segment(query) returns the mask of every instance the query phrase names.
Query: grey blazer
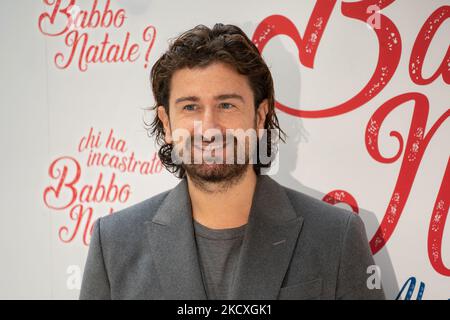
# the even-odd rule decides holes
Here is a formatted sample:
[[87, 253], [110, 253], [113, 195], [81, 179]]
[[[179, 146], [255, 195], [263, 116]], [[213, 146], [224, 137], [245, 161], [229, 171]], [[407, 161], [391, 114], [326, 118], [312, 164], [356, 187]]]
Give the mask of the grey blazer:
[[[259, 176], [257, 182], [251, 210], [231, 291], [231, 299], [384, 299], [383, 289], [367, 289], [367, 267], [374, 264], [362, 220], [351, 212], [282, 186], [267, 176]], [[80, 299], [206, 299], [197, 253], [192, 220], [191, 207], [186, 178], [182, 180], [176, 187], [114, 214], [97, 220], [93, 231], [81, 288]]]

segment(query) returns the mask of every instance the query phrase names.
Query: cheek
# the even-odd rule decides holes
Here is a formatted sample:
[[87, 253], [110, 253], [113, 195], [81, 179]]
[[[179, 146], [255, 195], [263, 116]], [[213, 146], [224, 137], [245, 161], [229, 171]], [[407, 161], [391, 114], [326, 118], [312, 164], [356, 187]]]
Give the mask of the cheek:
[[194, 130], [194, 121], [186, 119], [177, 119], [171, 122], [172, 129], [173, 131], [175, 130], [184, 131], [184, 134], [186, 134], [186, 132], [190, 132], [188, 133], [193, 134]]
[[193, 137], [194, 129], [194, 125], [192, 121], [182, 121], [173, 119], [175, 121], [171, 121], [172, 135], [173, 144], [175, 145], [182, 146], [184, 145], [186, 140], [191, 138], [192, 135]]
[[255, 113], [250, 111], [251, 112], [241, 113], [231, 114], [223, 117], [222, 125], [227, 128], [244, 129], [255, 128], [256, 126], [256, 122]]

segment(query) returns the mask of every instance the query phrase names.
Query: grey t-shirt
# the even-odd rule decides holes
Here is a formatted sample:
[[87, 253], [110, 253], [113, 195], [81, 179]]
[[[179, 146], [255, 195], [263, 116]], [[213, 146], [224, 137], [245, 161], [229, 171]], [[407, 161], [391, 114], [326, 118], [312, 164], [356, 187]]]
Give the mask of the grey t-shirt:
[[223, 229], [211, 229], [201, 224], [194, 220], [194, 229], [200, 265], [207, 298], [211, 300], [222, 300], [229, 299], [229, 295], [234, 276], [245, 231], [246, 224], [235, 228]]

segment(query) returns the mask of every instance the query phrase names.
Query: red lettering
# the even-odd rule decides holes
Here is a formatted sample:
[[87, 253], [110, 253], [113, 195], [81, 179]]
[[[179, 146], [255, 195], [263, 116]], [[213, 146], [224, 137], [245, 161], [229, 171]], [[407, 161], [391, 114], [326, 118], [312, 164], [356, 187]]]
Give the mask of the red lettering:
[[[67, 208], [74, 203], [77, 197], [77, 191], [74, 186], [79, 180], [81, 173], [81, 168], [77, 160], [71, 157], [60, 157], [53, 161], [50, 166], [48, 173], [51, 178], [57, 181], [57, 185], [56, 188], [52, 186], [45, 188], [43, 195], [44, 202], [47, 207], [57, 210], [62, 210]], [[72, 174], [72, 178], [67, 177], [70, 171]]]
[[344, 190], [333, 190], [326, 194], [322, 199], [322, 201], [326, 202], [332, 205], [334, 205], [340, 203], [344, 203], [350, 206], [353, 212], [357, 214], [359, 213], [359, 208], [356, 199], [348, 192]]
[[[429, 110], [429, 103], [427, 97], [421, 93], [408, 93], [395, 97], [383, 104], [374, 114], [369, 121], [366, 128], [365, 141], [366, 147], [372, 158], [381, 163], [392, 163], [396, 161], [401, 157], [404, 147], [404, 142], [400, 133], [396, 131], [391, 131], [390, 135], [398, 140], [399, 146], [397, 153], [390, 157], [385, 157], [381, 155], [378, 144], [378, 140], [380, 129], [385, 119], [392, 111], [410, 101], [414, 102], [414, 109], [407, 141], [398, 178], [387, 209], [380, 225], [370, 242], [371, 248], [374, 255], [386, 244], [393, 232], [398, 222], [407, 200], [422, 158], [431, 139], [441, 125], [450, 115], [450, 108], [438, 118], [427, 134], [425, 132]], [[449, 168], [447, 168], [437, 201], [441, 208], [433, 213], [433, 219], [439, 215], [441, 230], [429, 234], [429, 241], [433, 242], [428, 245], [435, 245], [433, 252], [437, 252], [440, 247], [440, 243], [436, 239], [442, 240], [442, 234], [443, 224], [448, 211], [448, 201], [440, 202], [449, 194], [443, 195], [448, 188], [448, 172]], [[438, 266], [440, 261], [432, 262], [436, 270], [441, 273], [446, 275], [450, 275], [449, 270]]]
[[[378, 38], [379, 54], [376, 68], [371, 78], [361, 91], [347, 101], [330, 108], [315, 110], [306, 110], [296, 109], [276, 102], [276, 107], [284, 112], [297, 117], [318, 118], [336, 116], [353, 110], [363, 105], [379, 94], [391, 79], [398, 65], [401, 54], [401, 38], [398, 30], [393, 22], [379, 12], [381, 28], [374, 28], [370, 21], [373, 15], [368, 9], [378, 5], [380, 10], [390, 5], [394, 0], [380, 1], [376, 0], [355, 2], [343, 2], [341, 6], [342, 13], [347, 17], [359, 20], [369, 25], [375, 32]], [[274, 37], [278, 35], [287, 35], [294, 41], [298, 49], [300, 62], [306, 67], [313, 68], [315, 55], [323, 33], [336, 2], [335, 0], [318, 0], [314, 8], [302, 39], [295, 25], [286, 17], [279, 15], [269, 16], [258, 25], [253, 36], [253, 41], [258, 48], [262, 52], [267, 43]]]
[[[75, 0], [70, 0], [68, 6], [60, 9], [61, 4], [61, 0], [43, 0], [45, 4], [49, 6], [53, 6], [53, 10], [51, 14], [47, 13], [43, 13], [39, 16], [38, 23], [39, 30], [45, 35], [52, 36], [58, 36], [64, 33], [69, 29], [70, 25], [71, 17], [69, 11], [71, 7], [75, 4]], [[55, 24], [58, 13], [62, 13], [64, 22], [63, 25], [65, 27], [58, 31], [52, 32], [47, 32], [43, 26], [44, 22], [49, 22], [52, 26]]]
[[424, 78], [422, 74], [422, 70], [425, 58], [426, 55], [432, 40], [439, 27], [450, 17], [450, 6], [444, 6], [439, 8], [428, 18], [419, 32], [412, 50], [410, 59], [409, 72], [411, 80], [418, 85], [426, 85], [431, 83], [439, 77], [439, 75], [442, 75], [443, 79], [446, 84], [450, 84], [450, 45], [448, 48], [445, 57], [440, 66], [432, 76], [427, 79]]

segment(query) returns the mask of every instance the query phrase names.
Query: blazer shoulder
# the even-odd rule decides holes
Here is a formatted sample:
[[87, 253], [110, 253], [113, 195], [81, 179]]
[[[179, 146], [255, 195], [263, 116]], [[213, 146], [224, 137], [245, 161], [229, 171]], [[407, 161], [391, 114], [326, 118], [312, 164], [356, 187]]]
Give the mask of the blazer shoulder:
[[355, 216], [355, 214], [349, 210], [335, 206], [302, 192], [285, 187], [283, 187], [291, 203], [298, 215], [300, 215], [307, 220], [313, 220], [325, 224], [336, 224], [345, 227], [351, 218]]
[[99, 218], [97, 222], [101, 225], [100, 228], [102, 236], [117, 238], [125, 235], [136, 234], [144, 225], [146, 221], [150, 221], [156, 213], [164, 200], [170, 191], [171, 190], [167, 190], [133, 205], [106, 216]]
[[302, 216], [304, 220], [303, 230], [302, 234], [304, 238], [314, 239], [314, 242], [320, 245], [321, 250], [327, 250], [327, 252], [339, 252], [342, 250], [347, 234], [355, 232], [362, 236], [366, 234], [363, 221], [358, 215], [349, 210], [334, 206], [319, 199], [313, 197], [304, 193], [287, 188], [285, 188], [288, 197], [297, 215]]

